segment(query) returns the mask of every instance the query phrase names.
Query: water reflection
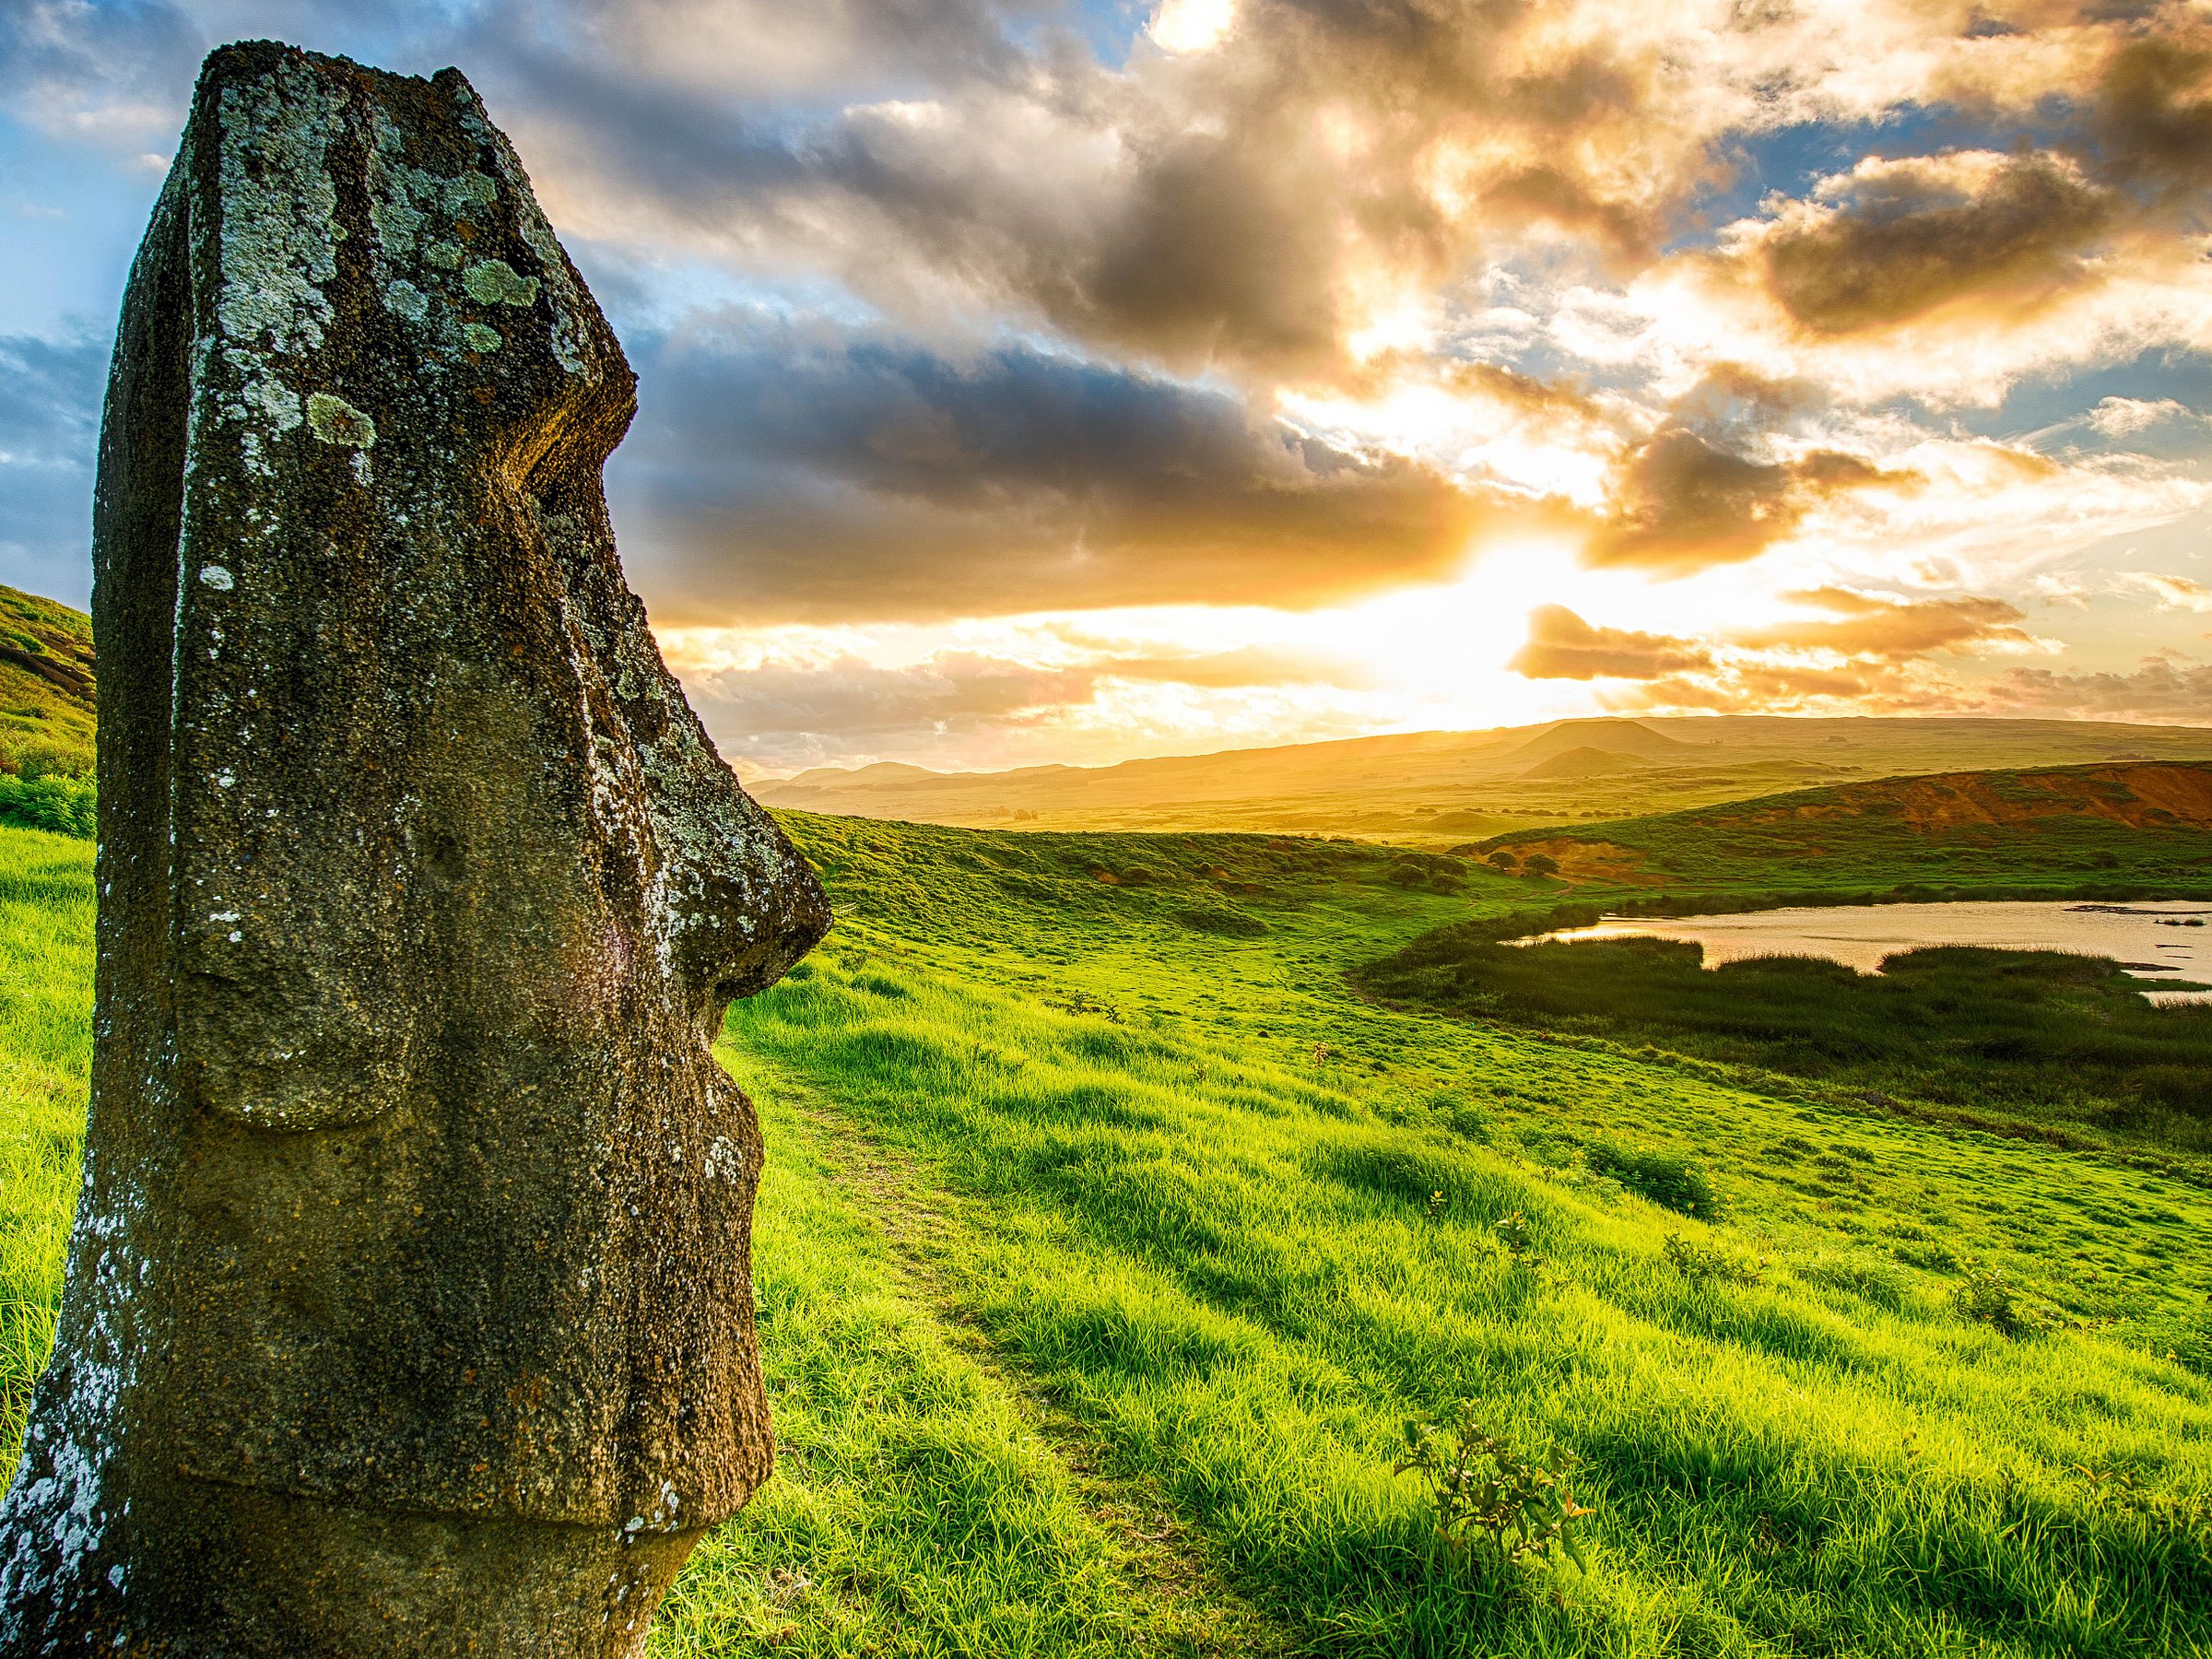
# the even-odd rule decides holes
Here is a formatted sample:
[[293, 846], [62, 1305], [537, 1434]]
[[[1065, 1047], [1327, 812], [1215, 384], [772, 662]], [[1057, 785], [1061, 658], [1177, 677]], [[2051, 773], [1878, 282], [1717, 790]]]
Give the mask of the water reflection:
[[1515, 945], [1648, 936], [1700, 944], [1705, 967], [1761, 956], [1812, 956], [1844, 963], [1863, 972], [1878, 972], [1886, 957], [1936, 945], [2061, 951], [2115, 959], [2131, 976], [2146, 982], [2146, 995], [2157, 1003], [2212, 1001], [2212, 991], [2155, 990], [2150, 986], [2180, 981], [2212, 984], [2212, 907], [2195, 900], [2116, 903], [2053, 901], [1967, 901], [1835, 908], [1791, 908], [1740, 914], [1683, 917], [1607, 917], [1598, 924], [1511, 941]]

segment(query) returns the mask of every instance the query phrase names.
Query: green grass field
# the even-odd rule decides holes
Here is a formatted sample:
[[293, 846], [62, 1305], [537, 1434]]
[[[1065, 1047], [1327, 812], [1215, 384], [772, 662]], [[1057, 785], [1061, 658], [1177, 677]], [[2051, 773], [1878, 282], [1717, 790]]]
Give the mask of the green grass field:
[[[687, 1569], [653, 1639], [655, 1654], [2174, 1654], [2212, 1653], [2212, 1201], [2193, 1159], [2027, 1138], [1894, 1112], [1814, 1082], [1577, 1035], [1473, 1023], [1362, 1000], [1345, 975], [1448, 923], [1528, 904], [1533, 884], [1374, 847], [1241, 837], [994, 833], [791, 816], [837, 903], [838, 930], [785, 983], [732, 1011], [724, 1056], [760, 1103], [771, 1154], [756, 1241], [762, 1339], [781, 1444], [779, 1476]], [[84, 1079], [90, 900], [86, 843], [0, 830], [0, 938], [10, 1426], [56, 1296]], [[1570, 1453], [1589, 1561], [1498, 1566], [1438, 1546], [1423, 1486], [1394, 1472], [1408, 1418], [1445, 1422], [1461, 1399], [1525, 1453]]]

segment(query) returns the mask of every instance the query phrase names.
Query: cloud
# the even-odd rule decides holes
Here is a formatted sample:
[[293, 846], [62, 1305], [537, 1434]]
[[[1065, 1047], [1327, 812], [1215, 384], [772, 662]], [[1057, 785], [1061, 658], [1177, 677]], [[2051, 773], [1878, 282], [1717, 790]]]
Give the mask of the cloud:
[[1259, 645], [1222, 652], [1144, 657], [1102, 657], [1088, 665], [1099, 677], [1164, 683], [1218, 689], [1301, 685], [1318, 685], [1361, 690], [1374, 685], [1376, 677], [1372, 669], [1347, 661]]
[[1088, 670], [1041, 665], [971, 653], [948, 652], [912, 666], [880, 667], [851, 655], [803, 662], [771, 660], [748, 668], [687, 674], [686, 693], [724, 753], [755, 765], [776, 768], [885, 749], [913, 748], [1032, 721], [1094, 697], [1098, 677]]
[[2067, 674], [2042, 668], [2014, 668], [1990, 688], [1983, 701], [1987, 712], [2212, 725], [2212, 665], [2159, 656], [2147, 661], [2132, 672]]
[[1594, 566], [1631, 566], [1676, 575], [1752, 559], [1792, 534], [1818, 504], [1842, 492], [1876, 485], [1900, 485], [1912, 481], [1909, 474], [1888, 472], [1862, 457], [1829, 449], [1813, 449], [1785, 461], [1759, 462], [1713, 441], [1686, 425], [1667, 424], [1633, 450], [1616, 475], [1608, 519], [1586, 547], [1586, 561]]
[[2014, 606], [1994, 598], [1974, 596], [1900, 602], [1832, 586], [1787, 595], [1793, 601], [1834, 613], [1839, 619], [1790, 621], [1732, 634], [1732, 642], [1753, 649], [1830, 652], [1840, 656], [1898, 662], [1939, 652], [1960, 653], [1976, 645], [2032, 646], [2035, 637], [2018, 626], [2025, 615]]
[[2163, 22], [2167, 32], [2127, 39], [2114, 49], [2102, 67], [2088, 124], [2087, 147], [2117, 179], [2147, 193], [2154, 206], [2170, 206], [2212, 181], [2212, 22], [2172, 6]]
[[1844, 335], [1897, 326], [1963, 300], [2019, 314], [2039, 308], [2089, 275], [2087, 254], [2120, 222], [2124, 203], [2068, 159], [2048, 153], [2008, 155], [1974, 151], [1894, 160], [1868, 158], [1848, 173], [1823, 180], [1810, 200], [1784, 204], [1774, 218], [1742, 235], [1738, 247], [1756, 262], [1766, 288], [1797, 326], [1815, 335]]
[[1486, 506], [1434, 472], [1405, 459], [1347, 452], [1265, 418], [1235, 394], [1015, 346], [953, 359], [894, 336], [799, 329], [741, 316], [673, 338], [643, 358], [642, 415], [609, 476], [618, 511], [643, 526], [627, 548], [661, 592], [679, 596], [664, 609], [669, 621], [894, 618], [1144, 603], [1260, 601], [1294, 606], [1446, 572], [1458, 564]]
[[2168, 420], [2194, 420], [2198, 418], [2174, 398], [2146, 400], [2107, 395], [2083, 419], [2102, 436], [2114, 439], [2131, 437]]
[[644, 85], [635, 52], [615, 40], [605, 58], [496, 47], [530, 120], [534, 149], [554, 158], [567, 220], [600, 237], [681, 241], [752, 264], [822, 266], [912, 326], [1013, 311], [1082, 342], [1185, 372], [1206, 368], [1286, 380], [1342, 377], [1493, 248], [1532, 239], [1606, 265], [1634, 265], [1662, 244], [1675, 215], [1725, 171], [1713, 140], [1758, 109], [1790, 45], [1782, 31], [1692, 14], [1670, 19], [1594, 0], [1561, 8], [1423, 0], [1376, 6], [1243, 0], [1226, 31], [1196, 28], [1203, 6], [1162, 16], [1177, 52], [1141, 42], [1123, 65], [1103, 65], [1045, 29], [1026, 54], [982, 32], [918, 87], [783, 124], [696, 91], [673, 69]]
[[2122, 582], [2149, 593], [2154, 597], [2160, 610], [2180, 610], [2199, 613], [2212, 613], [2212, 590], [2188, 578], [2145, 571], [2121, 572]]
[[1529, 641], [1507, 662], [1508, 668], [1527, 677], [1588, 680], [1603, 677], [1646, 681], [1712, 665], [1710, 650], [1695, 641], [1668, 636], [1593, 626], [1564, 606], [1546, 605], [1531, 612]]

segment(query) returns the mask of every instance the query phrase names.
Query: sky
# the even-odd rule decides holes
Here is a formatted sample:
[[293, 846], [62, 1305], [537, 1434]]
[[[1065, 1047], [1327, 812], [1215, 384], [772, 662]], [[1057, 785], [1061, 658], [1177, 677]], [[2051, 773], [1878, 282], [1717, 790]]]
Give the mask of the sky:
[[174, 147], [200, 57], [223, 41], [271, 36], [410, 74], [458, 65], [515, 141], [545, 206], [640, 372], [640, 413], [606, 477], [622, 557], [669, 659], [724, 753], [748, 773], [893, 759], [948, 770], [1077, 762], [1607, 712], [1982, 713], [2212, 724], [2212, 0], [121, 0], [0, 1], [0, 582], [82, 604], [98, 411], [124, 274]]

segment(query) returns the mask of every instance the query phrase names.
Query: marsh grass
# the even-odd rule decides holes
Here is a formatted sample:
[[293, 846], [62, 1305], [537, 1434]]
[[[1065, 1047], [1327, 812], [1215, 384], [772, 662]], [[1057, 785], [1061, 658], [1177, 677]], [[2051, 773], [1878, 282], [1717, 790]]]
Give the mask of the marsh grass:
[[[2184, 1152], [2212, 1151], [2212, 1006], [2153, 1006], [2112, 961], [2058, 953], [1939, 947], [1892, 955], [1877, 977], [1815, 958], [1756, 957], [1705, 970], [1699, 945], [1648, 937], [1514, 947], [1493, 942], [1488, 922], [1447, 927], [1358, 971], [1360, 984], [1392, 1001], [1557, 1031], [1578, 1033], [1976, 1112], [2019, 1124], [2094, 1132]], [[1702, 1201], [1686, 1181], [1675, 1186], [1692, 1215]]]

